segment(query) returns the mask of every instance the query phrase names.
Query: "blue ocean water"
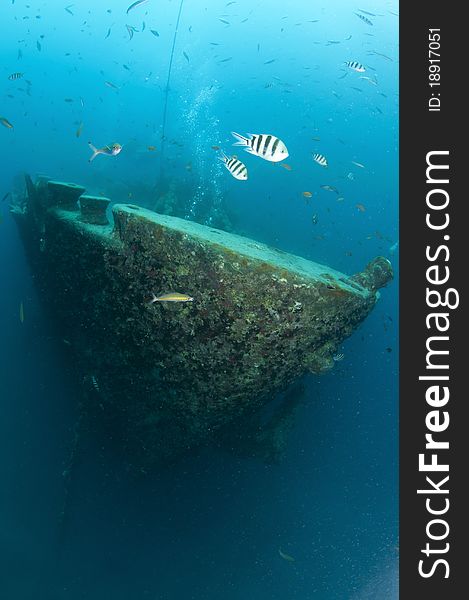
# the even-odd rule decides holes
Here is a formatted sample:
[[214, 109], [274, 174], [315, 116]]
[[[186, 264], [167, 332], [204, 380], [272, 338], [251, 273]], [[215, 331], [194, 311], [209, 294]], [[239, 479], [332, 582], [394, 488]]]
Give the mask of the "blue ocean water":
[[[64, 470], [77, 417], [79, 395], [60, 336], [46, 315], [8, 206], [12, 195], [0, 202], [0, 332], [1, 405], [0, 435], [0, 597], [14, 600], [99, 599], [356, 600], [397, 598], [398, 520], [397, 367], [398, 273], [398, 2], [368, 1], [358, 6], [348, 0], [311, 1], [183, 1], [168, 90], [167, 79], [180, 0], [149, 0], [126, 13], [130, 1], [71, 2], [7, 0], [0, 9], [2, 20], [0, 80], [0, 115], [14, 127], [0, 126], [0, 198], [21, 191], [23, 172], [84, 184], [90, 191], [148, 206], [169, 190], [183, 198], [178, 215], [216, 225], [224, 214], [231, 230], [351, 274], [361, 270], [377, 254], [391, 259], [396, 277], [362, 326], [342, 346], [344, 357], [329, 375], [304, 377], [304, 399], [283, 460], [277, 466], [213, 451], [194, 456], [141, 480], [130, 479], [122, 471], [112, 444], [96, 435], [84, 447], [67, 498], [66, 527], [59, 531], [59, 516], [64, 503]], [[287, 169], [233, 148], [231, 131], [275, 134], [287, 144]], [[237, 182], [224, 167], [212, 145], [237, 156], [249, 167], [249, 180]], [[90, 165], [88, 141], [100, 147], [115, 141], [124, 145], [118, 157], [98, 156]], [[327, 157], [327, 170], [311, 160], [315, 151]], [[355, 72], [344, 62], [359, 61], [367, 71]], [[25, 311], [23, 323], [18, 316], [21, 302]], [[296, 559], [286, 561], [278, 549]]]

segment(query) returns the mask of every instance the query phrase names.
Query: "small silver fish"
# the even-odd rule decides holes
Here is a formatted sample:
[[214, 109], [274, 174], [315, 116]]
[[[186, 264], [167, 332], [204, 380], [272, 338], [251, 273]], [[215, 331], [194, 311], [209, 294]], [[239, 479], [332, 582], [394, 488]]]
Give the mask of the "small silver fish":
[[149, 1], [147, 0], [138, 0], [134, 2], [127, 8], [126, 14], [129, 14], [129, 12], [141, 5], [142, 5]]
[[295, 562], [295, 559], [290, 555], [282, 551], [280, 547], [278, 550], [279, 554], [285, 561], [290, 562]]
[[93, 161], [99, 154], [102, 154], [110, 156], [115, 156], [120, 153], [122, 149], [122, 145], [115, 143], [110, 144], [100, 149], [97, 148], [90, 142], [87, 143], [93, 152], [92, 156], [90, 157], [89, 162]]
[[12, 129], [14, 128], [12, 124], [8, 121], [8, 119], [4, 117], [0, 117], [0, 124], [4, 126], [4, 127], [8, 129]]
[[370, 77], [364, 76], [362, 76], [358, 78], [361, 79], [368, 81], [371, 85], [377, 86], [378, 84], [376, 80]]
[[338, 189], [334, 186], [328, 185], [320, 185], [321, 189], [323, 189], [327, 191], [333, 192], [337, 194], [339, 194], [339, 193]]
[[370, 54], [374, 54], [378, 56], [380, 56], [392, 62], [393, 62], [393, 59], [390, 57], [382, 53], [378, 52], [374, 50], [375, 51], [370, 52]]

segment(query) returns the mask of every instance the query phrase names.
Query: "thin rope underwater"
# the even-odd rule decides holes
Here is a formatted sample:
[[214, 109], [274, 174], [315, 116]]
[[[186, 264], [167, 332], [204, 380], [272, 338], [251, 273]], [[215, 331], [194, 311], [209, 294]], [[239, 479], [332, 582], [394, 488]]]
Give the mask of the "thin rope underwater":
[[184, 0], [181, 0], [174, 33], [169, 65], [168, 72], [165, 94], [165, 100], [163, 113], [162, 130], [161, 152], [160, 157], [160, 182], [162, 177], [164, 157], [165, 137], [166, 122], [167, 118], [168, 99], [169, 87], [171, 75], [173, 59], [180, 19], [184, 2]]

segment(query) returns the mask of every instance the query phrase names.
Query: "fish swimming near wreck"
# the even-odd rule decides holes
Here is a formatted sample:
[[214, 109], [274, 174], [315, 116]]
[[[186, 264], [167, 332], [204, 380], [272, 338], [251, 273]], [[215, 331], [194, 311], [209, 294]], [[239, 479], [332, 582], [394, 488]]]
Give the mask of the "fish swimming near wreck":
[[295, 562], [295, 559], [290, 555], [282, 551], [280, 547], [278, 550], [278, 551], [281, 558], [288, 562]]
[[147, 3], [149, 1], [147, 0], [138, 0], [134, 2], [127, 8], [126, 13], [127, 14], [139, 6], [140, 6]]
[[369, 19], [363, 15], [358, 13], [355, 13], [355, 15], [365, 23], [368, 25], [373, 26], [373, 22]]
[[229, 157], [224, 153], [221, 154], [223, 155], [218, 157], [224, 164], [226, 168], [231, 174], [235, 179], [242, 180], [244, 181], [248, 179], [248, 171], [246, 165], [239, 160], [236, 156]]
[[313, 161], [314, 161], [318, 164], [323, 167], [327, 167], [328, 166], [328, 162], [325, 156], [319, 153], [315, 153], [312, 155]]
[[328, 185], [320, 185], [321, 189], [339, 194], [339, 190], [334, 186]]
[[5, 128], [9, 129], [13, 129], [13, 125], [4, 117], [0, 117], [0, 124], [4, 126]]
[[158, 302], [193, 302], [194, 298], [188, 295], [175, 292], [171, 292], [173, 293], [168, 293], [157, 296], [152, 292], [152, 297], [148, 304], [152, 304]]
[[366, 71], [366, 69], [360, 62], [356, 61], [346, 61], [344, 64], [351, 69], [357, 72], [362, 73]]
[[286, 145], [278, 138], [270, 134], [248, 134], [248, 137], [243, 136], [235, 132], [231, 132], [232, 134], [238, 141], [233, 144], [236, 146], [243, 146], [248, 153], [258, 156], [270, 162], [279, 162], [287, 158], [289, 155]]
[[102, 154], [110, 156], [115, 156], [120, 153], [123, 147], [117, 143], [113, 143], [103, 147], [99, 149], [94, 146], [91, 142], [87, 142], [89, 146], [93, 152], [93, 153], [89, 159], [89, 162], [93, 161], [99, 154]]

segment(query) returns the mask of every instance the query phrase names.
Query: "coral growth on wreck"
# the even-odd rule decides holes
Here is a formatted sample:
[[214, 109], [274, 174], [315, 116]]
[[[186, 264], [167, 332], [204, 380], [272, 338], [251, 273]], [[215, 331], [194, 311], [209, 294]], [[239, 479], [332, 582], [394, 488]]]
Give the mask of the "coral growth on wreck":
[[[128, 456], [144, 465], [170, 460], [194, 447], [240, 437], [232, 434], [252, 424], [251, 446], [265, 456], [277, 455], [291, 424], [290, 410], [279, 411], [266, 430], [258, 427], [258, 411], [306, 372], [320, 373], [330, 369], [339, 344], [351, 334], [372, 309], [378, 297], [377, 290], [393, 276], [388, 260], [379, 258], [369, 264], [365, 272], [350, 278], [329, 268], [280, 252], [251, 240], [130, 205], [113, 206], [113, 225], [84, 222], [78, 208], [55, 199], [60, 195], [54, 182], [53, 205], [46, 184], [28, 185], [28, 211], [16, 215], [40, 287], [50, 309], [73, 348], [78, 370], [96, 382], [96, 394], [91, 396], [115, 422]], [[188, 303], [148, 303], [152, 293], [158, 294], [173, 291], [189, 294], [195, 301]], [[161, 208], [170, 211], [171, 191]]]

